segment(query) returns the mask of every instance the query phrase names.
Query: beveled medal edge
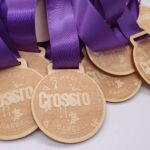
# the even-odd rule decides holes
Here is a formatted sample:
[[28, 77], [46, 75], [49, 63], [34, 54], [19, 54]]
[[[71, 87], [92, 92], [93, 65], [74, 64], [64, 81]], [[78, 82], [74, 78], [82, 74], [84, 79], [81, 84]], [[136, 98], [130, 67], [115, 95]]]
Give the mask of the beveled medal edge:
[[141, 77], [146, 83], [150, 85], [150, 81], [148, 81], [140, 71], [137, 65], [135, 56], [137, 45], [137, 44], [134, 45], [133, 54], [133, 58], [135, 66], [138, 72]]
[[29, 136], [35, 132], [38, 128], [38, 126], [36, 125], [34, 126], [27, 131], [21, 134], [20, 134], [13, 136], [0, 136], [0, 141], [10, 141], [22, 139]]

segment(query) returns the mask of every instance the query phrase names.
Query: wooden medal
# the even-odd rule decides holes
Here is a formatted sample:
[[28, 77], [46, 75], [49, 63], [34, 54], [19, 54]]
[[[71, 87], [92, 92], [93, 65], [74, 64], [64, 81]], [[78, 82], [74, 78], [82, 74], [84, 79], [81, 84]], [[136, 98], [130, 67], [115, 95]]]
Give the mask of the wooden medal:
[[19, 52], [22, 58], [23, 58], [27, 61], [28, 67], [33, 69], [40, 73], [42, 76], [46, 76], [48, 73], [48, 66], [50, 63], [45, 57], [45, 50], [42, 48], [40, 48], [41, 53], [40, 51], [40, 53], [27, 52], [21, 51]]
[[131, 42], [132, 42], [134, 46], [134, 50], [133, 55], [135, 65], [139, 73], [144, 80], [149, 84], [150, 84], [150, 37], [145, 38], [142, 40], [135, 42], [135, 38], [136, 39], [140, 37], [148, 34], [145, 30], [144, 32], [137, 34], [131, 37]]
[[112, 102], [116, 103], [119, 102], [123, 102], [129, 99], [135, 95], [139, 90], [141, 86], [141, 80], [137, 74], [136, 73], [126, 76], [114, 76], [107, 74], [99, 69], [95, 66], [92, 63], [88, 58], [84, 58], [82, 62], [82, 64], [84, 68], [86, 74], [90, 77], [95, 80], [102, 90], [106, 99], [108, 102]]
[[118, 76], [128, 75], [134, 73], [135, 71], [132, 60], [132, 49], [128, 44], [128, 46], [121, 48], [111, 50], [102, 52], [93, 52], [89, 49], [87, 47], [87, 52], [89, 57], [94, 64], [100, 69], [107, 73], [114, 75], [120, 75]]
[[140, 6], [140, 14], [138, 20], [138, 22], [141, 27], [142, 28], [146, 30], [150, 30], [150, 7], [145, 6], [141, 5]]
[[0, 140], [13, 140], [17, 139], [22, 138], [30, 134], [37, 129], [37, 126], [33, 118], [31, 110], [31, 99], [33, 91], [35, 87], [41, 78], [41, 75], [31, 69], [29, 69], [22, 64], [22, 65], [8, 69], [7, 69], [0, 71], [0, 123]]
[[78, 71], [70, 70], [63, 70], [61, 71], [56, 71], [50, 74], [40, 81], [35, 90], [33, 95], [32, 106], [32, 110], [34, 118], [40, 129], [49, 137], [57, 141], [64, 143], [76, 143], [84, 141], [90, 138], [96, 134], [101, 127], [104, 121], [105, 115], [105, 101], [104, 96], [101, 90], [98, 86], [95, 81], [94, 81], [86, 75]]

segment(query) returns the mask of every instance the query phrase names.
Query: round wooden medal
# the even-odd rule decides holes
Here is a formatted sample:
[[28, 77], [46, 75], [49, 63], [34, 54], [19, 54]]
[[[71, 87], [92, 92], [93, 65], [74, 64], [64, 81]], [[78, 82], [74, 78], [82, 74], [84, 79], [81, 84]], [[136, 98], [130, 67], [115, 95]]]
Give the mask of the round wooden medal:
[[19, 66], [0, 71], [0, 140], [12, 140], [22, 138], [30, 134], [37, 129], [37, 126], [33, 118], [31, 110], [31, 99], [33, 91], [35, 87], [41, 78], [40, 74], [39, 74], [33, 70], [26, 68], [21, 67], [23, 66]]
[[134, 59], [134, 62], [137, 69], [142, 78], [149, 84], [150, 84], [150, 49], [149, 51], [150, 47], [150, 38], [146, 38], [148, 39], [145, 39], [139, 42], [137, 42], [133, 45], [135, 46], [134, 49], [133, 55]]
[[95, 81], [94, 81], [86, 75], [77, 71], [66, 70], [62, 71], [56, 71], [47, 76], [43, 79], [39, 83], [36, 88], [33, 95], [32, 106], [32, 110], [34, 118], [40, 129], [49, 137], [57, 141], [64, 143], [76, 143], [84, 141], [95, 135], [103, 124], [105, 115], [105, 101], [104, 96], [101, 90], [98, 86]]
[[136, 73], [126, 76], [114, 76], [107, 74], [99, 69], [91, 63], [91, 61], [86, 58], [82, 61], [82, 64], [84, 68], [86, 74], [90, 77], [95, 80], [102, 90], [106, 99], [108, 102], [112, 102], [116, 103], [119, 102], [123, 102], [129, 99], [135, 95], [139, 90], [141, 86], [141, 80], [137, 74]]
[[40, 49], [41, 51], [41, 53], [26, 52], [22, 51], [19, 52], [22, 58], [23, 58], [27, 61], [28, 67], [33, 69], [40, 73], [42, 76], [46, 76], [48, 73], [48, 65], [50, 64], [49, 62], [45, 57], [45, 53], [44, 49]]
[[87, 47], [87, 52], [89, 57], [94, 64], [99, 68], [107, 73], [114, 75], [120, 75], [120, 76], [124, 75], [128, 75], [134, 73], [135, 71], [132, 60], [132, 49], [128, 44], [128, 46], [121, 48], [111, 50], [107, 51], [99, 52], [93, 52], [89, 49]]
[[145, 6], [141, 5], [140, 6], [140, 14], [138, 20], [138, 22], [141, 27], [142, 28], [146, 30], [150, 30], [150, 7]]

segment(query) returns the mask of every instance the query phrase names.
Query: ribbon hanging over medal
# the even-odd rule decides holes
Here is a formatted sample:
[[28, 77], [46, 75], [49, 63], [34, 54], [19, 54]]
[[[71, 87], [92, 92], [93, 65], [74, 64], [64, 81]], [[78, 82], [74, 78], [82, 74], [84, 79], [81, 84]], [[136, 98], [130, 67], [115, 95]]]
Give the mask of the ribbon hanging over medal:
[[[150, 26], [150, 8], [140, 5], [138, 0], [118, 0], [114, 3], [110, 0], [56, 0], [29, 0], [0, 0], [0, 79], [1, 83], [0, 88], [0, 140], [13, 140], [22, 138], [32, 133], [39, 127], [43, 133], [53, 140], [64, 143], [78, 143], [87, 140], [96, 134], [102, 126], [106, 117], [106, 102], [119, 103], [129, 100], [139, 92], [143, 81], [150, 84], [150, 54], [149, 50], [150, 44], [150, 38], [149, 34]], [[45, 39], [50, 40], [44, 46], [36, 42], [42, 39], [43, 32], [47, 33]], [[41, 22], [37, 19], [45, 18]]]

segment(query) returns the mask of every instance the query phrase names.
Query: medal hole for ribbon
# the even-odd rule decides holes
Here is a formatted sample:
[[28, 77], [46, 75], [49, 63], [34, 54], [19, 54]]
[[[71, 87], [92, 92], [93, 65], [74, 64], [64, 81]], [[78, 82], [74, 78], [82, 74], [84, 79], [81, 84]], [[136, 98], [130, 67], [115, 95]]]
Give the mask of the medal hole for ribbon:
[[137, 42], [142, 40], [148, 37], [150, 37], [150, 31], [143, 31], [141, 32], [136, 34], [132, 36], [131, 35], [130, 42], [131, 42], [133, 46], [137, 45]]
[[27, 64], [26, 60], [22, 58], [19, 58], [17, 59], [20, 64], [21, 67], [26, 68], [28, 67]]

